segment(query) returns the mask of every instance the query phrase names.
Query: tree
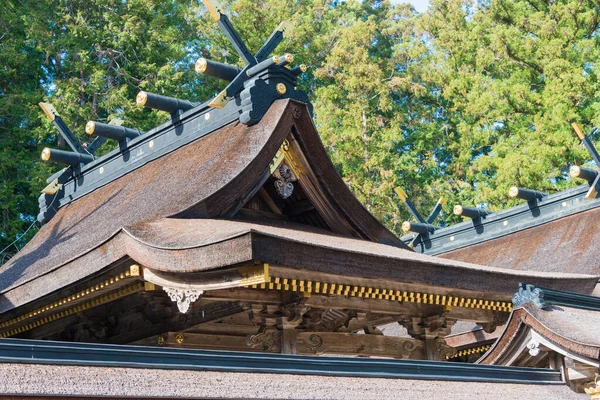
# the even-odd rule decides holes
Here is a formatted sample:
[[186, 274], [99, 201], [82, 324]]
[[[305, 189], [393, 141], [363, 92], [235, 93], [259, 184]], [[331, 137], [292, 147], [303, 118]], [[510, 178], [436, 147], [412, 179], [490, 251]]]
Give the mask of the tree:
[[431, 44], [439, 66], [425, 78], [441, 88], [443, 97], [448, 103], [448, 112], [455, 114], [455, 131], [448, 145], [452, 153], [447, 187], [456, 199], [473, 204], [487, 202], [494, 210], [515, 203], [506, 201], [508, 188], [514, 185], [549, 191], [557, 191], [580, 183], [565, 179], [569, 165], [582, 163], [590, 157], [577, 143], [570, 124], [576, 121], [588, 127], [600, 124], [598, 89], [598, 65], [600, 54], [598, 31], [600, 19], [600, 6], [594, 1], [569, 1], [543, 2], [527, 0], [479, 2], [454, 0], [450, 1], [433, 1], [430, 10], [420, 21], [421, 27], [432, 37]]

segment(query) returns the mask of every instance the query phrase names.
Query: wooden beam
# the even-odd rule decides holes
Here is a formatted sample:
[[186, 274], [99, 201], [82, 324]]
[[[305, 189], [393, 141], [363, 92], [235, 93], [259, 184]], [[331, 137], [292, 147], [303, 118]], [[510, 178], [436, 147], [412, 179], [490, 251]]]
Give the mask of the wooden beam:
[[336, 354], [370, 356], [386, 357], [410, 359], [423, 359], [425, 355], [423, 341], [407, 338], [390, 337], [381, 335], [375, 335], [329, 332], [302, 332], [297, 334], [297, 346], [298, 354]]
[[370, 311], [374, 313], [389, 314], [414, 315], [427, 316], [442, 313], [448, 318], [465, 321], [478, 322], [484, 323], [493, 321], [494, 317], [494, 311], [474, 308], [451, 307], [449, 310], [445, 310], [443, 306], [432, 305], [419, 303], [389, 301], [374, 299], [366, 299], [353, 297], [347, 298], [340, 296], [327, 296], [313, 295], [306, 300], [306, 306], [316, 308], [339, 309], [348, 309]]
[[[204, 334], [184, 332], [169, 332], [165, 334], [152, 337], [136, 343], [137, 344], [143, 344], [155, 346], [158, 345], [168, 347], [184, 348], [205, 349], [221, 350], [242, 351], [246, 352], [251, 351], [264, 351], [264, 349], [259, 347], [254, 347], [248, 344], [246, 335], [242, 336], [218, 334]], [[280, 353], [280, 343], [275, 343], [274, 347], [270, 352]]]
[[295, 216], [315, 209], [314, 205], [313, 205], [309, 199], [305, 199], [298, 202], [294, 204], [287, 204], [284, 209], [285, 214], [289, 216]]

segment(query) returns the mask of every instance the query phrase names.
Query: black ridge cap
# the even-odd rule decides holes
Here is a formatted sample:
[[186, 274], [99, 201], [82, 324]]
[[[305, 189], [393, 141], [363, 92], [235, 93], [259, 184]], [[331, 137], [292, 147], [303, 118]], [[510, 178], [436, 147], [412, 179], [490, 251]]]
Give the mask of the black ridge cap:
[[[584, 197], [589, 188], [588, 183], [580, 186], [549, 195], [542, 200], [530, 205], [528, 202], [487, 216], [476, 221], [467, 221], [436, 230], [421, 239], [415, 247], [415, 251], [431, 255], [436, 255], [501, 237], [507, 235], [550, 222], [557, 219], [589, 210], [600, 206], [600, 198], [587, 201]], [[410, 234], [400, 238], [406, 243], [411, 242], [414, 236]]]
[[[82, 167], [81, 172], [73, 178], [69, 178], [68, 183], [71, 187], [71, 192], [66, 192], [59, 202], [59, 207], [76, 199], [153, 160], [171, 152], [180, 147], [223, 127], [236, 120], [241, 112], [235, 101], [231, 101], [224, 109], [215, 109], [208, 106], [208, 101], [146, 132], [142, 135], [128, 142], [124, 148], [117, 147], [105, 155]], [[184, 132], [184, 126], [194, 120], [199, 119], [209, 113], [211, 121], [203, 121], [201, 126], [188, 132]], [[154, 144], [155, 150], [146, 149], [152, 140]], [[91, 184], [82, 184], [87, 180], [96, 181]], [[123, 160], [124, 154], [128, 154], [129, 160]], [[99, 172], [100, 168], [104, 168], [101, 178]], [[115, 164], [114, 168], [111, 164]]]
[[133, 368], [185, 370], [311, 375], [432, 380], [534, 384], [563, 384], [559, 370], [518, 367], [509, 367], [427, 361], [358, 358], [306, 356], [207, 350], [183, 349], [154, 347], [58, 342], [39, 340], [9, 339], [0, 339], [0, 363], [11, 363]]

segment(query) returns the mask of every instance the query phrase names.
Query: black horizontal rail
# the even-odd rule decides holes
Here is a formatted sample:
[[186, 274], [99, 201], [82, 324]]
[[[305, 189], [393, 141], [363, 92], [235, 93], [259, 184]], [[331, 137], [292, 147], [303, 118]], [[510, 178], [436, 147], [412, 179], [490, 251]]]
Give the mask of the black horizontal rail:
[[191, 370], [233, 372], [358, 377], [482, 382], [522, 383], [535, 384], [563, 384], [559, 371], [547, 369], [493, 366], [426, 361], [356, 358], [307, 356], [170, 348], [59, 342], [17, 339], [0, 339], [0, 362], [35, 364], [66, 365], [106, 367]]

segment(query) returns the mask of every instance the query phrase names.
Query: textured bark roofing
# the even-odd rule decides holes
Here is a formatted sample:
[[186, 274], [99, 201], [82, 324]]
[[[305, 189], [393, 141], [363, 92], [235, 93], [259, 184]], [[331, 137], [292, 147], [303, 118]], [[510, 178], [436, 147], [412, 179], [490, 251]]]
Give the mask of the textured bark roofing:
[[379, 400], [383, 398], [390, 399], [418, 400], [429, 399], [460, 400], [470, 398], [485, 400], [513, 399], [524, 398], [531, 400], [564, 399], [582, 399], [565, 385], [553, 385], [459, 382], [398, 379], [337, 377], [257, 374], [202, 371], [137, 369], [129, 368], [52, 366], [27, 364], [0, 364], [0, 395], [60, 396], [103, 397], [118, 398], [188, 398], [221, 399], [366, 399]]
[[[341, 215], [348, 219], [358, 235], [370, 240], [401, 246], [406, 246], [374, 218], [355, 198], [335, 171], [324, 150], [305, 105], [289, 100], [282, 100], [274, 103], [260, 123], [251, 127], [238, 123], [230, 124], [143, 166], [60, 209], [56, 216], [13, 258], [0, 271], [0, 294], [43, 276], [48, 276], [43, 282], [26, 289], [40, 295], [47, 294], [50, 287], [58, 288], [67, 282], [54, 275], [66, 274], [79, 279], [108, 265], [100, 265], [103, 259], [114, 259], [104, 245], [124, 227], [144, 221], [167, 217], [204, 218], [226, 215], [246, 201], [254, 186], [264, 174], [283, 141], [294, 128], [297, 132], [307, 159], [318, 175], [324, 192]], [[100, 249], [101, 257], [80, 260], [93, 249]], [[58, 272], [60, 268], [68, 265], [70, 270]], [[113, 248], [116, 254], [126, 250]], [[9, 299], [0, 299], [5, 304]]]
[[488, 364], [495, 364], [497, 359], [514, 347], [520, 344], [512, 342], [523, 329], [531, 329], [550, 341], [578, 355], [591, 358], [596, 360], [600, 359], [600, 312], [560, 306], [553, 306], [546, 310], [540, 309], [531, 303], [527, 303], [522, 307], [518, 308], [513, 311], [504, 331], [492, 349], [481, 358], [477, 363]]
[[551, 222], [478, 244], [459, 249], [439, 255], [444, 258], [470, 262], [497, 267], [523, 270], [553, 272], [566, 272], [590, 274], [600, 274], [600, 247], [596, 246], [595, 238], [600, 237], [600, 207], [588, 211], [558, 219]]
[[121, 259], [128, 257], [147, 268], [172, 273], [187, 273], [204, 271], [251, 261], [260, 261], [275, 265], [348, 277], [367, 278], [474, 291], [507, 300], [511, 298], [520, 282], [524, 281], [544, 287], [590, 294], [597, 281], [598, 277], [576, 274], [520, 272], [471, 264], [420, 254], [388, 245], [334, 235], [327, 231], [303, 225], [282, 222], [254, 223], [234, 220], [162, 218], [158, 220], [135, 224], [122, 230], [103, 245], [90, 251], [61, 268], [9, 291], [0, 297], [0, 312], [7, 311], [97, 272]]

